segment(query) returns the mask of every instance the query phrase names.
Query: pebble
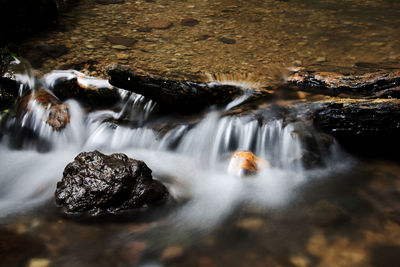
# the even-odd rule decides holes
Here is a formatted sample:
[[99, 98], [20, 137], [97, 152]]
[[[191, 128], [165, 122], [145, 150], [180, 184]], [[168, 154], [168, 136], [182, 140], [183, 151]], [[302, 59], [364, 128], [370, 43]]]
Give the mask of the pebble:
[[220, 42], [227, 44], [235, 44], [236, 42], [236, 40], [228, 38], [222, 37], [218, 39]]
[[371, 42], [370, 44], [374, 46], [382, 46], [386, 44], [383, 42]]
[[119, 50], [125, 50], [128, 48], [126, 46], [120, 45], [113, 45], [112, 48]]
[[264, 225], [264, 221], [262, 219], [258, 218], [245, 218], [247, 219], [243, 219], [237, 222], [236, 225], [238, 228], [246, 230], [255, 231], [259, 229]]
[[150, 27], [141, 27], [137, 28], [137, 31], [140, 32], [151, 32], [152, 30], [152, 28]]
[[124, 59], [122, 60], [129, 59], [130, 56], [127, 54], [121, 53], [119, 53], [116, 55], [118, 59]]
[[200, 23], [199, 22], [199, 21], [193, 18], [186, 18], [182, 20], [181, 23], [182, 26], [194, 26]]
[[207, 34], [202, 34], [204, 35], [200, 35], [197, 40], [200, 41], [209, 39], [211, 36]]
[[326, 57], [317, 57], [316, 62], [320, 63], [325, 62], [327, 61]]
[[86, 47], [86, 48], [93, 49], [96, 47], [91, 44], [87, 44]]
[[158, 19], [149, 23], [148, 27], [155, 29], [166, 29], [170, 28], [173, 24], [169, 20], [165, 19]]
[[107, 41], [115, 45], [122, 45], [127, 47], [132, 46], [137, 42], [137, 40], [133, 38], [122, 36], [109, 36], [105, 39], [107, 39]]
[[160, 258], [162, 262], [166, 262], [174, 260], [182, 256], [184, 252], [183, 248], [180, 246], [171, 246], [169, 247], [165, 248], [161, 255], [161, 258]]
[[28, 266], [29, 267], [46, 267], [50, 266], [50, 260], [45, 258], [33, 258], [29, 261]]

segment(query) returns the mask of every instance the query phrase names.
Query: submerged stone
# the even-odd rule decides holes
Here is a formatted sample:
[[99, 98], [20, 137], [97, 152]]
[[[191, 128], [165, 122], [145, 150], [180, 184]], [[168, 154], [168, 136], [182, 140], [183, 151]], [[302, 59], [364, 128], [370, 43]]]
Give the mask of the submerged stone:
[[218, 39], [220, 42], [227, 44], [236, 44], [236, 40], [228, 38], [222, 37]]
[[55, 193], [56, 203], [62, 207], [64, 213], [86, 213], [90, 215], [97, 215], [103, 213], [114, 213], [126, 210], [163, 203], [168, 199], [169, 194], [165, 186], [152, 178], [151, 171], [143, 161], [136, 160], [129, 158], [124, 154], [120, 153], [116, 153], [108, 156], [97, 151], [91, 152], [82, 152], [70, 163], [66, 167], [63, 173], [63, 177], [61, 181], [57, 183], [57, 188]]
[[199, 21], [193, 18], [186, 18], [182, 20], [181, 23], [182, 26], [194, 26], [200, 23], [199, 22]]
[[161, 18], [159, 19], [157, 19], [149, 23], [148, 27], [155, 29], [166, 29], [170, 28], [173, 24], [169, 20]]

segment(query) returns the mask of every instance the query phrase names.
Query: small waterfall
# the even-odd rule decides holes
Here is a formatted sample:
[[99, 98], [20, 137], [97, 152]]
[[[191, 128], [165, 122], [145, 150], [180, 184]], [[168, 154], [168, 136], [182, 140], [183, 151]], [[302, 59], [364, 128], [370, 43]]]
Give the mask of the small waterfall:
[[[24, 90], [31, 86], [41, 86], [49, 92], [60, 82], [76, 79], [81, 86], [85, 87], [118, 89], [121, 100], [113, 109], [85, 111], [76, 100], [58, 101], [63, 105], [67, 105], [70, 115], [70, 121], [64, 129], [56, 131], [46, 123], [49, 109], [32, 98], [28, 110], [20, 119], [12, 118], [2, 124], [4, 133], [1, 144], [3, 157], [9, 160], [0, 161], [0, 169], [7, 169], [1, 181], [0, 206], [4, 211], [0, 216], [4, 216], [13, 210], [21, 210], [26, 208], [23, 203], [28, 201], [34, 205], [38, 205], [52, 196], [51, 192], [62, 175], [63, 167], [81, 151], [99, 150], [105, 153], [120, 152], [125, 153], [130, 157], [144, 160], [153, 171], [154, 176], [164, 182], [176, 199], [189, 198], [189, 202], [171, 216], [171, 222], [196, 228], [209, 228], [221, 221], [240, 203], [250, 203], [264, 207], [278, 206], [284, 204], [293, 196], [294, 189], [308, 180], [313, 175], [304, 168], [301, 160], [306, 150], [296, 131], [294, 124], [284, 125], [281, 119], [262, 124], [255, 120], [233, 116], [222, 116], [220, 111], [209, 112], [197, 125], [182, 123], [161, 135], [150, 127], [149, 121], [156, 117], [157, 103], [139, 95], [113, 87], [107, 81], [86, 76], [76, 71], [55, 71], [48, 74], [33, 84], [28, 82]], [[272, 167], [261, 170], [251, 179], [241, 179], [226, 172], [230, 158], [235, 151], [250, 151], [260, 158], [269, 162]], [[46, 153], [20, 151], [6, 147], [16, 138], [20, 138], [20, 148], [29, 149], [43, 146], [43, 140], [47, 148]], [[29, 138], [24, 132], [18, 136], [18, 132], [22, 128], [27, 129], [37, 137]], [[333, 144], [332, 155], [341, 151]], [[236, 99], [231, 106], [238, 104], [244, 99]], [[31, 164], [34, 157], [38, 164]], [[29, 184], [25, 184], [23, 180], [30, 180]], [[131, 123], [119, 123], [125, 121]]]

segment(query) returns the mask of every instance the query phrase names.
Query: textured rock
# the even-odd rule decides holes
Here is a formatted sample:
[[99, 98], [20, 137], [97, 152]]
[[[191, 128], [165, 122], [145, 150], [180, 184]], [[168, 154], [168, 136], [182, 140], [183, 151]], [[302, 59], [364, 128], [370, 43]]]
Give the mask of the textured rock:
[[350, 91], [362, 93], [373, 94], [378, 90], [382, 90], [400, 85], [400, 70], [395, 70], [391, 71], [380, 71], [355, 75], [343, 74], [332, 72], [311, 72], [303, 71], [295, 73], [287, 78], [287, 82], [294, 85], [304, 90], [321, 90], [342, 92], [345, 91]]
[[210, 105], [223, 105], [228, 103], [243, 93], [243, 89], [237, 86], [227, 85], [217, 83], [209, 84], [198, 82], [191, 82], [169, 79], [150, 74], [140, 70], [118, 65], [112, 65], [106, 68], [110, 78], [110, 83], [117, 87], [126, 89], [145, 96], [156, 101], [162, 109], [171, 111], [192, 112], [201, 110]]
[[44, 89], [41, 89], [24, 96], [18, 100], [18, 110], [17, 115], [21, 120], [26, 114], [30, 112], [34, 104], [35, 103], [39, 104], [44, 111], [41, 119], [43, 120], [56, 131], [59, 131], [63, 129], [69, 124], [70, 120], [69, 106], [61, 103], [58, 99]]
[[102, 87], [98, 88], [84, 85], [79, 83], [77, 78], [69, 79], [61, 78], [56, 81], [52, 91], [57, 97], [63, 101], [71, 98], [79, 100], [82, 104], [90, 106], [92, 108], [107, 107], [111, 107], [120, 101], [120, 96], [116, 88], [110, 87]]
[[7, 51], [0, 48], [0, 110], [2, 110], [11, 106], [15, 101], [18, 95], [18, 84], [13, 80], [9, 78], [3, 77], [3, 75], [6, 70], [8, 65], [13, 59], [9, 53]]
[[361, 100], [347, 99], [328, 102], [323, 103], [321, 107], [314, 111], [314, 124], [320, 129], [337, 137], [383, 137], [398, 136], [400, 133], [400, 100], [394, 99]]
[[151, 171], [143, 161], [131, 159], [125, 155], [120, 153], [109, 155], [105, 155], [97, 151], [81, 153], [70, 163], [66, 167], [63, 173], [63, 177], [61, 181], [57, 183], [57, 188], [55, 194], [57, 204], [63, 207], [63, 211], [67, 213], [86, 213], [92, 215], [97, 215], [103, 213], [115, 213], [120, 211], [143, 207], [149, 205], [159, 204], [166, 201], [169, 195], [167, 189], [159, 182], [152, 179]]

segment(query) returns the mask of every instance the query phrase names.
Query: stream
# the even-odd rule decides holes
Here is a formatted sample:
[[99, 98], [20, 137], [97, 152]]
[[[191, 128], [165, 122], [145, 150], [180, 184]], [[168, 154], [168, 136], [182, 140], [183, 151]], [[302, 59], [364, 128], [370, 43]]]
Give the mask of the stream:
[[[387, 163], [373, 161], [366, 165], [348, 154], [334, 141], [326, 155], [322, 167], [306, 169], [300, 160], [305, 151], [300, 139], [295, 133], [295, 124], [286, 124], [281, 120], [274, 120], [264, 124], [240, 117], [222, 115], [236, 100], [221, 109], [211, 108], [195, 123], [181, 123], [162, 134], [147, 125], [158, 116], [156, 103], [141, 96], [116, 87], [122, 100], [112, 109], [89, 110], [74, 100], [66, 100], [71, 117], [68, 126], [61, 131], [55, 131], [45, 122], [46, 109], [32, 97], [30, 109], [19, 119], [11, 117], [3, 122], [4, 134], [1, 144], [0, 223], [7, 234], [13, 232], [29, 240], [14, 245], [22, 250], [19, 255], [8, 254], [4, 260], [11, 265], [29, 260], [29, 265], [41, 260], [56, 266], [129, 266], [133, 265], [148, 266], [204, 266], [233, 265], [241, 266], [269, 264], [287, 266], [302, 260], [314, 265], [318, 255], [325, 261], [325, 250], [345, 250], [352, 254], [362, 253], [362, 260], [368, 260], [369, 240], [360, 240], [354, 251], [347, 249], [348, 242], [363, 231], [373, 231], [377, 223], [393, 225], [389, 222], [374, 222], [374, 214], [381, 211], [372, 208], [376, 201], [385, 203], [391, 199], [376, 199], [379, 194], [374, 186], [376, 175], [383, 176], [391, 182], [392, 168], [396, 173], [398, 167]], [[98, 150], [106, 154], [121, 152], [132, 158], [143, 160], [152, 169], [154, 177], [166, 185], [174, 201], [165, 207], [133, 211], [125, 214], [89, 220], [73, 220], [60, 215], [54, 203], [54, 193], [57, 182], [61, 180], [64, 167], [80, 152]], [[100, 88], [112, 88], [108, 81], [86, 76], [78, 71], [53, 71], [39, 79], [18, 60], [14, 63], [24, 70], [13, 74], [21, 84], [20, 92], [41, 87], [50, 93], [59, 81], [77, 78], [80, 84]], [[263, 169], [250, 178], [241, 178], [228, 172], [230, 155], [236, 151], [250, 151], [270, 163], [271, 167]], [[131, 118], [132, 124], [117, 124], [120, 118]], [[333, 235], [344, 240], [329, 241]], [[32, 249], [29, 242], [39, 243]]]
[[[55, 129], [46, 121], [51, 111], [34, 97], [26, 97], [26, 108], [0, 112], [0, 266], [46, 267], [161, 266], [207, 267], [230, 266], [294, 266], [365, 267], [400, 266], [400, 165], [397, 159], [379, 154], [356, 153], [333, 138], [326, 145], [322, 133], [306, 123], [291, 122], [279, 117], [267, 121], [250, 116], [264, 109], [261, 103], [246, 106], [255, 89], [279, 85], [292, 70], [348, 71], [382, 68], [396, 69], [400, 61], [399, 24], [399, 2], [391, 0], [364, 1], [342, 0], [195, 1], [90, 0], [72, 2], [70, 11], [61, 14], [59, 27], [24, 40], [6, 74], [18, 82], [20, 99], [30, 92], [43, 92], [60, 102], [57, 106], [68, 107], [69, 116], [65, 128]], [[55, 203], [55, 190], [66, 166], [80, 153], [97, 150], [105, 154], [124, 153], [130, 158], [144, 161], [152, 171], [153, 178], [165, 185], [171, 196], [166, 205], [141, 208], [97, 217], [66, 216]], [[231, 85], [243, 89], [245, 93], [223, 106], [213, 105], [193, 114], [165, 114], [156, 101], [111, 85], [104, 70], [111, 62], [160, 74], [162, 78], [190, 81], [192, 77], [207, 85]], [[94, 106], [77, 99], [59, 100], [55, 87], [74, 79], [81, 88], [95, 92], [106, 90], [115, 92], [119, 100], [106, 107]], [[231, 157], [238, 151], [249, 151], [268, 164], [252, 175], [239, 175], [230, 169]], [[298, 101], [329, 100], [329, 95], [299, 92]], [[294, 93], [278, 92], [279, 99], [267, 100], [285, 103]], [[310, 156], [317, 158], [317, 164], [309, 166]], [[243, 106], [252, 108], [242, 113]]]

